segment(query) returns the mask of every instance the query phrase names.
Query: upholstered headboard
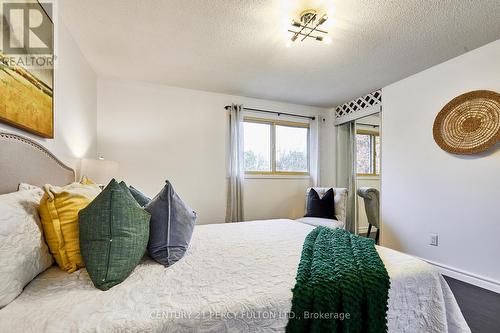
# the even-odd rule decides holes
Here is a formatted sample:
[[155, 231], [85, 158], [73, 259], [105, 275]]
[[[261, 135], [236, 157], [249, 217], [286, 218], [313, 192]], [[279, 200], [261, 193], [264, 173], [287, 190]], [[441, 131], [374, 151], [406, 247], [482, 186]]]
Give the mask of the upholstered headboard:
[[38, 186], [42, 186], [46, 184], [61, 185], [65, 185], [74, 181], [75, 177], [74, 170], [64, 164], [45, 148], [32, 140], [18, 135], [0, 132], [0, 194], [3, 194], [17, 191], [19, 183], [23, 182]]

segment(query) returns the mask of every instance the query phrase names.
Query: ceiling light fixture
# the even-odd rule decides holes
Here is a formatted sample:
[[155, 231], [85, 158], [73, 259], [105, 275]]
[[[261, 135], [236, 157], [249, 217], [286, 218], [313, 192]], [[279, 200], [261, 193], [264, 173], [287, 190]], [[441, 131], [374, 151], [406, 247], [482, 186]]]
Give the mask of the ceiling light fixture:
[[[305, 10], [300, 16], [300, 21], [294, 20], [291, 22], [292, 27], [287, 31], [293, 34], [290, 40], [293, 42], [300, 40], [301, 42], [308, 38], [310, 38], [319, 41], [323, 41], [326, 43], [331, 43], [331, 38], [327, 36], [328, 32], [324, 30], [319, 29], [319, 26], [323, 24], [328, 20], [328, 16], [326, 14], [320, 15], [314, 10]], [[298, 30], [294, 30], [294, 28], [298, 28]]]

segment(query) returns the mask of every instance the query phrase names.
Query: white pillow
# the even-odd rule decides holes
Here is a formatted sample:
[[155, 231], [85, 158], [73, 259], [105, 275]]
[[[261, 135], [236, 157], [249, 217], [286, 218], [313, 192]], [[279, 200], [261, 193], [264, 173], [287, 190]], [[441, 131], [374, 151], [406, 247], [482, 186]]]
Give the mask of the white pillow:
[[53, 261], [43, 237], [42, 229], [37, 210], [43, 191], [39, 189], [22, 190], [0, 196], [0, 308], [8, 304], [17, 297], [32, 279], [52, 265]]
[[[21, 191], [30, 190], [39, 189], [43, 191], [39, 186], [32, 185], [27, 183], [20, 183], [18, 186], [18, 190]], [[42, 196], [43, 194], [43, 192], [42, 191]]]

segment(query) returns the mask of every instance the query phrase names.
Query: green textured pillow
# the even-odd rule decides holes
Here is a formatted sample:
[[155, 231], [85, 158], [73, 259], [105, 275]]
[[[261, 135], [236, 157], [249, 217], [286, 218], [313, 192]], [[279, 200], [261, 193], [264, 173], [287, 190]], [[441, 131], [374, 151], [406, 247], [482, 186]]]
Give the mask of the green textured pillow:
[[120, 185], [113, 179], [99, 195], [84, 209], [79, 212], [80, 250], [89, 275], [97, 289], [106, 290], [124, 281], [137, 265], [145, 253], [149, 235], [150, 214], [142, 209], [124, 184]]

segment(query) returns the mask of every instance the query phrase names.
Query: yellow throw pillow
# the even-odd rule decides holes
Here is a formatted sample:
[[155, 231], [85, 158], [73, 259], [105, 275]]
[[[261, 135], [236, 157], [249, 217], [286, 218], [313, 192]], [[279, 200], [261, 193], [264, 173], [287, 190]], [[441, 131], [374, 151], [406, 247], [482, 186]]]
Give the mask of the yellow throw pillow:
[[87, 182], [86, 184], [78, 183], [73, 183], [63, 187], [48, 185], [44, 186], [44, 195], [42, 198], [38, 209], [42, 224], [45, 238], [51, 252], [60, 268], [70, 273], [84, 266], [83, 260], [80, 253], [79, 238], [78, 212], [85, 207], [100, 193], [100, 189], [98, 185]]

